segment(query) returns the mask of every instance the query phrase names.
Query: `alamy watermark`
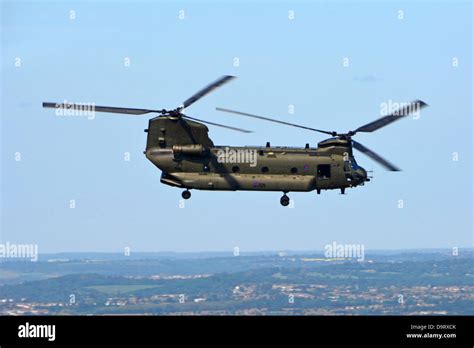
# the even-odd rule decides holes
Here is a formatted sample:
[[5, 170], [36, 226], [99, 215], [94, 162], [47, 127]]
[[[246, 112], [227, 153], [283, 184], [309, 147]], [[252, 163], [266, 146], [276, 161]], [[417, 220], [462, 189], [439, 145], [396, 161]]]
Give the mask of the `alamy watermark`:
[[30, 261], [35, 262], [38, 260], [38, 244], [18, 244], [7, 242], [5, 243], [0, 243], [0, 258], [23, 258], [30, 259]]
[[250, 167], [256, 167], [257, 163], [257, 150], [253, 149], [234, 149], [227, 147], [224, 149], [219, 149], [217, 152], [217, 159], [218, 163], [246, 163], [250, 165]]
[[324, 254], [326, 258], [353, 258], [359, 261], [364, 261], [365, 257], [365, 248], [363, 244], [339, 244], [333, 240], [332, 244], [325, 245], [324, 250]]
[[63, 103], [57, 103], [55, 106], [56, 110], [55, 111], [56, 116], [83, 116], [87, 117], [87, 119], [91, 120], [95, 119], [95, 103], [70, 103], [66, 100], [64, 100]]
[[420, 112], [422, 105], [420, 102], [411, 103], [407, 102], [396, 102], [390, 99], [386, 102], [382, 102], [380, 105], [380, 115], [383, 116], [387, 115], [400, 116], [400, 117], [409, 115], [413, 115], [413, 119], [420, 119]]

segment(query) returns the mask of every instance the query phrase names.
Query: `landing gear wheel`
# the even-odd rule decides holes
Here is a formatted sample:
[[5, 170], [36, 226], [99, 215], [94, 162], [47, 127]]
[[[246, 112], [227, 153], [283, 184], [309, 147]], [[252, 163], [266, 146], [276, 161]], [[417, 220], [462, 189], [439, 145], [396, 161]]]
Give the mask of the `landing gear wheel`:
[[285, 194], [281, 197], [280, 202], [282, 206], [288, 206], [290, 202], [290, 198]]
[[182, 192], [182, 198], [187, 200], [188, 199], [191, 197], [191, 192], [188, 190], [186, 190]]

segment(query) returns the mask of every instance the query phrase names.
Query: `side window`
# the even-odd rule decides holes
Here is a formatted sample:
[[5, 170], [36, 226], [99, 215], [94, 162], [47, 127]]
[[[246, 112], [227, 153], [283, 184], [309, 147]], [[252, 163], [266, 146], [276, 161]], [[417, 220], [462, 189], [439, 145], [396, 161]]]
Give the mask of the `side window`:
[[331, 175], [331, 166], [328, 164], [322, 164], [317, 166], [317, 177], [320, 179], [329, 179]]

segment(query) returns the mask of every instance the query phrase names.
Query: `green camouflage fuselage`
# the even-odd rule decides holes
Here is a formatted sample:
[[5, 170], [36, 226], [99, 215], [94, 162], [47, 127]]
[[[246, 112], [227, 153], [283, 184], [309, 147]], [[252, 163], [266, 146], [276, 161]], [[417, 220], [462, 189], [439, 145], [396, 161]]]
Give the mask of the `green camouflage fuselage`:
[[147, 144], [145, 153], [147, 158], [163, 172], [161, 182], [173, 186], [190, 189], [211, 190], [289, 191], [305, 191], [348, 188], [363, 184], [366, 180], [367, 174], [363, 168], [358, 166], [352, 154], [352, 147], [349, 140], [333, 138], [320, 142], [317, 148], [305, 147], [300, 148], [284, 147], [251, 147], [215, 146], [208, 136], [207, 126], [197, 122], [165, 116], [160, 116], [149, 121]]

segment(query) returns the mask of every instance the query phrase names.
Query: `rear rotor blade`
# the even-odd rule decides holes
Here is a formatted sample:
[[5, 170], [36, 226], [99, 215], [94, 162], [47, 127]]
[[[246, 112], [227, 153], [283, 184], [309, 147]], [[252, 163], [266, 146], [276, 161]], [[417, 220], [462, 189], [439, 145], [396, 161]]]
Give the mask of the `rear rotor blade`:
[[225, 128], [241, 132], [248, 133], [252, 133], [252, 131], [247, 130], [235, 127], [229, 126], [211, 122], [209, 121], [202, 120], [195, 118], [182, 114], [182, 117], [192, 120], [208, 124]]
[[352, 139], [352, 144], [355, 148], [374, 160], [382, 165], [387, 169], [391, 171], [399, 171], [401, 170], [374, 152], [363, 145], [353, 140]]
[[116, 107], [100, 106], [96, 106], [92, 104], [65, 103], [58, 103], [44, 102], [43, 105], [44, 108], [54, 108], [59, 109], [57, 108], [72, 110], [84, 111], [95, 112], [95, 111], [100, 112], [114, 113], [135, 115], [139, 115], [156, 112], [159, 113], [162, 111], [156, 110], [145, 109], [127, 108]]
[[220, 78], [214, 82], [210, 84], [189, 98], [185, 101], [183, 103], [179, 108], [179, 109], [183, 110], [182, 109], [186, 108], [214, 90], [220, 87], [226, 83], [234, 79], [235, 77], [236, 76], [225, 75]]
[[354, 133], [361, 132], [372, 132], [381, 128], [393, 122], [402, 118], [403, 117], [415, 112], [419, 112], [420, 110], [429, 105], [424, 102], [420, 100], [416, 100], [406, 105], [389, 115], [385, 116], [367, 124], [360, 127], [355, 130]]
[[282, 124], [295, 127], [309, 130], [327, 134], [335, 136], [335, 132], [331, 132], [312, 128], [283, 121], [276, 120], [274, 119], [256, 115], [251, 114], [233, 110], [217, 107], [216, 110], [235, 114], [254, 118], [268, 121]]

